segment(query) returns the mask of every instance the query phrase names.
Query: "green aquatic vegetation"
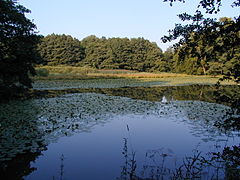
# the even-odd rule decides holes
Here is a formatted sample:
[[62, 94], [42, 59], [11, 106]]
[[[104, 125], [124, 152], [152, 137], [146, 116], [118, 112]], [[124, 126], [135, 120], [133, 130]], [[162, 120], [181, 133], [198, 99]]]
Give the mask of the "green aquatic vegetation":
[[29, 113], [29, 110], [37, 112], [34, 106], [31, 102], [14, 102], [7, 104], [1, 105], [0, 112], [0, 135], [1, 139], [0, 148], [1, 149], [0, 158], [2, 160], [8, 160], [8, 159], [16, 156], [16, 154], [21, 153], [25, 151], [37, 152], [42, 150], [45, 148], [45, 144], [42, 141], [42, 137], [45, 132], [40, 130], [38, 127], [37, 117], [36, 117], [35, 113]]
[[141, 100], [136, 100], [124, 97], [113, 96], [109, 96], [101, 94], [89, 93], [83, 93], [81, 94], [69, 94], [53, 98], [27, 100], [22, 102], [20, 101], [13, 101], [8, 104], [4, 104], [0, 105], [0, 117], [1, 121], [0, 132], [0, 136], [2, 140], [0, 146], [1, 151], [0, 158], [2, 160], [8, 160], [20, 153], [28, 151], [35, 152], [43, 150], [46, 145], [57, 140], [60, 137], [65, 136], [69, 136], [77, 132], [90, 132], [95, 126], [107, 123], [114, 116], [130, 114], [141, 115], [145, 115], [146, 116], [150, 114], [162, 118], [167, 118], [171, 120], [188, 123], [192, 127], [195, 134], [200, 134], [209, 138], [211, 133], [211, 138], [218, 137], [220, 133], [213, 123], [220, 120], [225, 114], [228, 111], [229, 107], [222, 105], [197, 101], [182, 101], [160, 102], [152, 102]]
[[[179, 86], [194, 85], [192, 84], [199, 85], [213, 85], [217, 83], [217, 79], [212, 80], [208, 78], [204, 77], [196, 77], [192, 78], [179, 77], [175, 78], [171, 77], [172, 78], [133, 78], [109, 78], [85, 79], [81, 79], [59, 80], [36, 80], [33, 84], [33, 88], [39, 90], [61, 90], [65, 89], [82, 88], [111, 88], [132, 87], [149, 87], [170, 86]], [[233, 84], [225, 82], [221, 84], [224, 84], [233, 85]]]
[[[76, 79], [78, 78], [52, 79], [46, 79], [44, 80], [36, 79], [34, 83], [33, 82], [33, 87], [34, 89], [43, 90], [43, 89], [48, 90], [58, 89], [81, 88], [109, 88], [132, 87], [148, 87], [171, 86], [175, 86], [198, 85], [214, 85], [218, 82], [218, 78], [209, 77], [201, 76], [185, 77], [177, 76], [175, 77], [150, 78], [138, 78], [116, 77], [105, 77], [85, 78]], [[232, 82], [224, 81], [220, 83], [223, 85], [237, 85]]]
[[27, 100], [22, 102], [18, 101], [14, 101], [8, 104], [0, 104], [0, 117], [1, 121], [0, 132], [0, 136], [2, 140], [0, 146], [1, 151], [0, 158], [2, 160], [8, 160], [20, 153], [27, 151], [35, 152], [34, 151], [42, 150], [42, 146], [50, 143], [56, 141], [60, 136], [71, 135], [75, 132], [90, 132], [95, 125], [104, 124], [114, 115], [128, 113], [143, 113], [151, 108], [155, 104], [151, 103], [147, 104], [143, 102], [137, 102], [129, 100], [128, 98], [114, 97], [96, 94], [91, 94], [88, 93], [84, 94], [71, 94], [55, 98], [41, 99]]
[[[222, 104], [233, 107], [232, 103], [239, 104], [234, 102], [239, 99], [239, 93], [237, 93], [239, 88], [236, 86], [220, 86], [221, 90], [220, 92], [218, 86], [195, 85], [188, 86], [173, 86], [167, 87], [169, 86], [149, 87], [133, 87], [111, 88], [80, 88], [53, 90], [34, 90], [29, 94], [29, 98], [32, 97], [38, 98], [45, 97], [57, 97], [65, 94], [80, 93], [94, 93], [105, 94], [111, 96], [115, 96], [128, 97], [134, 99], [144, 100], [149, 101], [157, 101], [162, 100], [163, 96], [167, 101], [176, 100], [193, 100], [209, 102]], [[222, 94], [227, 94], [230, 92], [237, 92], [233, 96], [229, 102], [229, 98], [222, 98]]]
[[33, 84], [33, 88], [39, 90], [59, 90], [64, 89], [83, 88], [111, 88], [130, 87], [148, 87], [160, 85], [164, 83], [164, 82], [157, 80], [152, 81], [148, 81], [140, 79], [127, 79], [121, 78], [123, 79], [95, 79], [75, 80], [39, 80], [34, 83]]

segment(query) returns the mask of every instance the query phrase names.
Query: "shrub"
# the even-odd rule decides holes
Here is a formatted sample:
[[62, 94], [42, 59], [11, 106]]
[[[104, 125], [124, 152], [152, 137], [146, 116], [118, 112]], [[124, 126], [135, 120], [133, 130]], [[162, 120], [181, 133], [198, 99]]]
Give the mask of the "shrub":
[[36, 70], [36, 74], [37, 76], [46, 77], [49, 75], [49, 71], [47, 69], [43, 68], [39, 68], [37, 69]]

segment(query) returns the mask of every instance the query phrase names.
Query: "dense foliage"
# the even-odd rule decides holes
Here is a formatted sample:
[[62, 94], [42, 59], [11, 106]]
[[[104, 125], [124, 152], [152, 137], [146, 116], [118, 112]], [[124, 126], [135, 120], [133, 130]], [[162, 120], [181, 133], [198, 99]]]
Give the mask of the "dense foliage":
[[[13, 96], [31, 87], [31, 82], [29, 75], [35, 73], [33, 65], [36, 61], [40, 64], [47, 65], [55, 65], [64, 64], [78, 66], [88, 66], [99, 69], [125, 69], [141, 71], [145, 71], [176, 72], [192, 74], [224, 74], [228, 78], [240, 82], [240, 17], [235, 17], [234, 19], [226, 18], [222, 18], [218, 21], [208, 18], [204, 18], [199, 8], [201, 7], [206, 10], [206, 13], [216, 13], [220, 10], [221, 4], [221, 0], [199, 1], [199, 6], [194, 15], [180, 14], [179, 18], [184, 21], [189, 21], [190, 23], [186, 25], [177, 24], [175, 28], [171, 30], [169, 35], [162, 38], [164, 42], [173, 40], [179, 37], [182, 37], [175, 48], [169, 48], [163, 53], [156, 43], [153, 43], [143, 38], [99, 38], [93, 35], [85, 38], [81, 41], [68, 35], [59, 35], [53, 34], [43, 37], [38, 37], [34, 31], [36, 27], [30, 20], [25, 17], [25, 13], [29, 13], [30, 11], [16, 2], [11, 0], [0, 0], [0, 86], [1, 96]], [[240, 0], [233, 1], [233, 6], [236, 7], [240, 5]], [[40, 38], [42, 39], [38, 46], [38, 52], [35, 51], [36, 44]], [[163, 0], [172, 3], [176, 1], [184, 2], [184, 0]]]
[[58, 35], [52, 34], [44, 37], [38, 47], [39, 52], [43, 60], [39, 63], [51, 65], [64, 64], [68, 64], [80, 66], [88, 66], [99, 69], [125, 69], [143, 71], [152, 71], [156, 70], [161, 71], [169, 71], [168, 63], [166, 61], [163, 57], [162, 51], [156, 44], [142, 38], [134, 38], [130, 39], [126, 38], [110, 38], [108, 39], [104, 37], [100, 38], [93, 35], [87, 37], [80, 41], [69, 36], [63, 35]]
[[[239, 54], [240, 40], [240, 17], [239, 15], [233, 19], [226, 18], [222, 18], [218, 21], [212, 18], [204, 18], [201, 8], [208, 14], [217, 13], [220, 11], [221, 5], [221, 0], [200, 0], [195, 14], [191, 15], [184, 13], [177, 16], [183, 21], [188, 21], [189, 23], [185, 25], [180, 24], [176, 24], [174, 29], [169, 31], [169, 35], [162, 38], [163, 42], [171, 41], [180, 38], [180, 41], [175, 46], [178, 52], [176, 58], [177, 60], [176, 71], [185, 72], [192, 74], [209, 74], [220, 73], [226, 75], [224, 78], [233, 79], [237, 82], [240, 82], [240, 58]], [[240, 6], [240, 0], [234, 0], [231, 7], [236, 7]], [[176, 1], [185, 2], [185, 0], [164, 0], [164, 2], [170, 2], [171, 6]]]
[[30, 11], [24, 7], [18, 4], [14, 1], [8, 0], [0, 0], [0, 63], [0, 99], [16, 95], [20, 92], [22, 92], [31, 86], [31, 81], [28, 74], [34, 74], [33, 64], [36, 58], [36, 53], [34, 49], [36, 45], [38, 38], [35, 34], [35, 26], [30, 20], [25, 17], [25, 13], [29, 13]]
[[84, 58], [84, 49], [81, 45], [80, 41], [68, 35], [58, 35], [52, 34], [40, 39], [42, 40], [41, 41], [38, 46], [39, 54], [40, 52], [41, 58], [40, 63], [45, 64], [53, 65], [64, 64], [69, 64], [69, 65], [78, 63], [79, 62]]
[[219, 35], [219, 32], [228, 31], [227, 29], [235, 26], [236, 21], [229, 18], [222, 18], [215, 23], [218, 24], [218, 28], [216, 30], [212, 30], [213, 27], [210, 27], [203, 32], [199, 33], [193, 32], [184, 44], [177, 48], [174, 58], [174, 72], [181, 72], [191, 74], [223, 74], [227, 75], [234, 71], [232, 69], [237, 69], [236, 65], [239, 65], [240, 49], [239, 43], [240, 37], [240, 32], [238, 29], [234, 29], [232, 33]]
[[[190, 21], [187, 25], [176, 24], [174, 29], [169, 31], [169, 35], [162, 38], [163, 42], [171, 41], [180, 37], [180, 41], [176, 44], [177, 58], [177, 66], [178, 70], [187, 69], [185, 70], [195, 69], [195, 73], [220, 73], [225, 75], [223, 79], [231, 79], [240, 84], [240, 17], [239, 13], [234, 19], [222, 18], [218, 21], [210, 18], [204, 18], [202, 13], [199, 8], [202, 7], [207, 14], [217, 13], [220, 11], [222, 0], [199, 0], [199, 5], [194, 15], [190, 15], [186, 13], [178, 15], [182, 21]], [[235, 87], [236, 91], [231, 91], [231, 94], [224, 92], [222, 94], [220, 88], [217, 92], [216, 97], [221, 101], [228, 101], [232, 110], [226, 114], [226, 118], [223, 122], [214, 124], [219, 128], [225, 131], [233, 130], [238, 132], [240, 128], [239, 124], [240, 120], [239, 116], [227, 117], [230, 114], [235, 112], [240, 113], [239, 87]], [[225, 147], [222, 153], [215, 153], [211, 160], [220, 159], [225, 165], [224, 167], [226, 171], [226, 179], [238, 179], [240, 173], [239, 165], [240, 163], [239, 159], [240, 155], [239, 150], [239, 145], [237, 146]], [[232, 3], [232, 7], [240, 7], [240, 0], [234, 0]], [[170, 6], [176, 1], [185, 2], [185, 0], [164, 0], [164, 2], [170, 2]]]
[[[193, 32], [186, 42], [177, 48], [176, 49], [169, 47], [164, 53], [156, 44], [142, 38], [134, 38], [130, 39], [126, 38], [99, 38], [93, 35], [87, 37], [80, 41], [70, 36], [53, 34], [42, 38], [41, 42], [38, 47], [39, 52], [42, 58], [39, 64], [50, 65], [57, 65], [64, 64], [76, 66], [87, 66], [99, 69], [123, 69], [153, 72], [151, 71], [184, 73], [191, 74], [205, 74], [214, 75], [231, 73], [231, 69], [236, 69], [236, 66], [239, 65], [240, 48], [239, 43], [239, 29], [230, 34], [226, 34], [219, 36], [219, 31], [228, 31], [227, 29], [235, 25], [236, 21], [229, 18], [222, 18], [216, 22], [219, 25], [217, 30], [213, 31], [212, 27], [201, 33]], [[231, 43], [231, 47], [226, 45]]]
[[[211, 0], [207, 1], [203, 0], [199, 0], [199, 4], [194, 15], [190, 15], [186, 13], [178, 15], [181, 20], [190, 22], [186, 25], [176, 24], [175, 28], [169, 31], [169, 35], [162, 38], [163, 42], [171, 41], [180, 37], [180, 41], [174, 45], [174, 49], [169, 47], [164, 53], [158, 48], [156, 44], [142, 38], [135, 38], [131, 39], [125, 38], [114, 38], [106, 39], [105, 37], [99, 38], [93, 35], [85, 38], [81, 43], [85, 50], [86, 51], [81, 51], [83, 59], [77, 63], [70, 63], [68, 57], [64, 57], [62, 61], [56, 64], [68, 64], [93, 67], [99, 69], [126, 69], [142, 71], [149, 71], [172, 72], [192, 74], [217, 75], [219, 74], [226, 75], [225, 78], [232, 79], [239, 83], [240, 79], [240, 27], [239, 16], [233, 19], [225, 17], [218, 20], [204, 17], [201, 10], [204, 10], [206, 14], [219, 13], [221, 6], [221, 0]], [[59, 55], [58, 51], [51, 51], [51, 45], [48, 60], [50, 66], [52, 64], [55, 59], [59, 59]], [[164, 2], [170, 2], [170, 5], [177, 1], [181, 2], [185, 2], [185, 0], [164, 0]], [[240, 5], [240, 0], [236, 0], [232, 4], [233, 8]], [[40, 47], [40, 53], [42, 51]]]

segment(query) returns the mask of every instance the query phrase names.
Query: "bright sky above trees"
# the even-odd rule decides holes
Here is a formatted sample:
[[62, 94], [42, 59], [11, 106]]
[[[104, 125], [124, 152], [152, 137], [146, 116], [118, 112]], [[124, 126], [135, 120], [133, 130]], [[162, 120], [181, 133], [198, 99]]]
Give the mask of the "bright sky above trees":
[[[80, 40], [90, 35], [95, 35], [99, 37], [105, 36], [106, 37], [126, 37], [130, 38], [139, 37], [143, 37], [157, 43], [161, 49], [165, 50], [171, 44], [162, 44], [160, 38], [164, 35], [166, 35], [168, 30], [174, 28], [174, 23], [181, 23], [176, 15], [185, 12], [192, 14], [196, 9], [199, 0], [187, 0], [188, 2], [184, 4], [180, 3], [174, 3], [172, 8], [168, 3], [164, 3], [163, 0], [33, 0], [19, 0], [19, 3], [23, 5], [32, 11], [32, 13], [28, 15], [28, 18], [33, 19], [38, 28], [40, 34], [45, 35], [53, 33], [60, 34], [68, 34], [79, 39]], [[214, 17], [218, 18], [224, 16], [233, 17], [239, 14], [239, 8], [233, 8], [229, 5], [233, 1], [225, 0], [223, 2], [223, 6], [220, 13]]]

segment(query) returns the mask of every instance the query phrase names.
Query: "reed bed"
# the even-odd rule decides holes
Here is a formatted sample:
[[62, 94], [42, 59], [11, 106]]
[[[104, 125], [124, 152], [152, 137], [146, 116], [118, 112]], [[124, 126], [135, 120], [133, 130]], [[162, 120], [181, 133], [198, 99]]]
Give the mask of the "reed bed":
[[66, 66], [60, 65], [58, 66], [42, 66], [36, 67], [36, 71], [43, 70], [43, 69], [49, 72], [48, 76], [60, 76], [58, 77], [71, 76], [76, 78], [79, 76], [98, 77], [108, 77], [127, 78], [157, 78], [176, 77], [188, 77], [191, 75], [181, 74], [171, 73], [161, 72], [155, 73], [141, 72], [130, 70], [119, 70], [105, 69], [101, 70], [95, 69], [88, 67], [80, 67]]
[[[112, 70], [105, 69], [101, 70], [88, 67], [76, 67], [70, 66], [60, 65], [58, 66], [40, 66], [36, 67], [36, 72], [49, 72], [42, 75], [41, 74], [33, 78], [36, 80], [74, 80], [97, 79], [136, 79], [147, 82], [154, 81], [159, 81], [164, 82], [164, 85], [177, 85], [198, 84], [216, 84], [220, 77], [221, 76], [214, 76], [192, 75], [174, 73], [160, 72], [154, 73], [144, 72], [140, 72], [129, 70]], [[227, 85], [235, 83], [229, 81], [225, 81], [221, 84]]]

